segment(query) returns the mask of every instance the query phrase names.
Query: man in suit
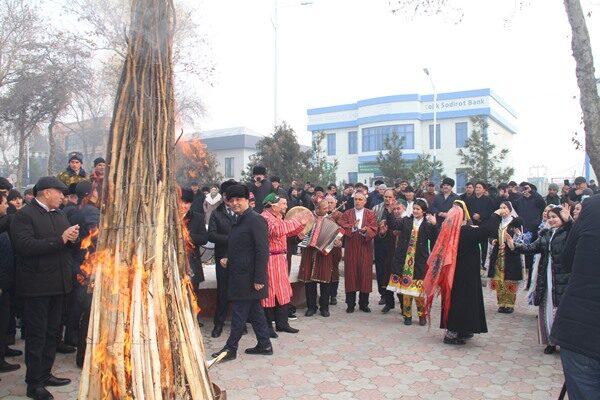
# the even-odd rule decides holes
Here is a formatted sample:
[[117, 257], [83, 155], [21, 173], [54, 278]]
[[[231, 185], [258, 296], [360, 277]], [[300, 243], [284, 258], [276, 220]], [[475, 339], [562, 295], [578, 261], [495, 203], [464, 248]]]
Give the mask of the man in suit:
[[266, 221], [258, 214], [249, 207], [249, 189], [243, 185], [235, 184], [226, 189], [226, 196], [229, 206], [236, 215], [236, 222], [232, 225], [227, 248], [227, 258], [221, 259], [220, 264], [222, 268], [227, 268], [229, 272], [228, 283], [228, 298], [232, 306], [232, 318], [230, 335], [224, 347], [211, 356], [218, 357], [225, 352], [223, 360], [228, 361], [236, 358], [238, 345], [246, 322], [249, 318], [252, 325], [258, 341], [257, 346], [244, 350], [248, 354], [272, 355], [273, 351], [269, 336], [266, 318], [260, 303], [261, 299], [266, 298], [268, 294], [267, 277], [267, 266], [269, 255], [269, 245]]
[[68, 187], [55, 177], [41, 177], [34, 188], [35, 199], [15, 214], [10, 230], [11, 240], [15, 249], [17, 259], [16, 276], [16, 292], [24, 298], [24, 321], [26, 330], [25, 349], [27, 396], [37, 400], [45, 400], [54, 398], [45, 386], [62, 386], [71, 383], [70, 379], [55, 377], [51, 372], [59, 339], [62, 310], [66, 295], [72, 291], [72, 263], [71, 248], [78, 241], [79, 225], [71, 226], [66, 216], [59, 208], [64, 197], [63, 193]]
[[227, 188], [236, 184], [235, 180], [231, 179], [221, 184], [220, 190], [224, 200], [211, 215], [208, 228], [208, 240], [215, 245], [214, 253], [217, 284], [217, 300], [214, 318], [214, 327], [211, 336], [214, 338], [220, 337], [224, 326], [227, 314], [228, 298], [227, 290], [228, 284], [228, 269], [220, 267], [220, 260], [227, 257], [228, 240], [231, 228], [237, 217], [229, 205], [226, 195]]
[[552, 341], [559, 346], [568, 394], [570, 400], [598, 399], [600, 391], [600, 325], [597, 312], [600, 308], [600, 270], [598, 263], [600, 256], [600, 196], [596, 195], [583, 201], [580, 215], [570, 232], [563, 254], [563, 267], [566, 272], [570, 271], [571, 275], [567, 288], [561, 299], [551, 334]]

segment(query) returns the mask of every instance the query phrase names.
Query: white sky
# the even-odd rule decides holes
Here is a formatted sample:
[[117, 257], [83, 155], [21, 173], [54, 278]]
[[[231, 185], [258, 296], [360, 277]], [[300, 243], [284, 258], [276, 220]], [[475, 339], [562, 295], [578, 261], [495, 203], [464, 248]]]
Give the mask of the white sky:
[[[429, 81], [422, 71], [423, 66], [430, 68], [438, 93], [490, 87], [518, 112], [518, 132], [513, 147], [517, 180], [529, 177], [529, 168], [536, 165], [546, 165], [549, 177], [564, 177], [582, 174], [583, 151], [576, 151], [570, 140], [574, 131], [582, 131], [574, 64], [570, 46], [570, 29], [562, 1], [530, 0], [523, 10], [519, 8], [520, 0], [455, 0], [454, 4], [462, 7], [465, 14], [461, 23], [445, 16], [409, 18], [392, 14], [388, 0], [313, 0], [313, 4], [301, 6], [300, 1], [278, 0], [278, 20], [279, 120], [287, 120], [297, 132], [301, 142], [309, 144], [306, 109], [355, 102], [364, 98], [411, 93], [428, 94], [432, 92]], [[208, 114], [198, 125], [202, 131], [243, 125], [261, 132], [273, 132], [273, 28], [271, 24], [274, 2], [270, 0], [201, 0], [197, 4], [201, 27], [208, 40], [216, 68], [210, 87], [199, 87]], [[588, 24], [596, 58], [600, 57], [600, 31], [594, 14]], [[584, 9], [600, 13], [600, 0], [582, 0]]]

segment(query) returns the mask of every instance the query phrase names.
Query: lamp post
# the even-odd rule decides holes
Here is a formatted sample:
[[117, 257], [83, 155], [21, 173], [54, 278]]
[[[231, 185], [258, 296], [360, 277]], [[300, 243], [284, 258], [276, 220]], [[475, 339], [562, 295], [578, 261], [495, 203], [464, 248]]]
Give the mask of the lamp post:
[[[433, 169], [432, 174], [435, 175], [435, 170], [437, 151], [437, 92], [432, 78], [430, 72], [427, 68], [423, 68], [423, 72], [427, 75], [431, 84], [433, 92], [433, 130], [432, 128], [433, 134]], [[434, 179], [437, 177], [433, 176], [432, 178]]]
[[[273, 120], [273, 124], [275, 130], [278, 122], [278, 45], [277, 41], [278, 31], [278, 0], [274, 0], [273, 7], [273, 15], [272, 24], [274, 32], [274, 75], [274, 101]], [[311, 1], [302, 1], [302, 2], [285, 6], [285, 7], [296, 6], [294, 5], [301, 6], [310, 5], [314, 3]]]

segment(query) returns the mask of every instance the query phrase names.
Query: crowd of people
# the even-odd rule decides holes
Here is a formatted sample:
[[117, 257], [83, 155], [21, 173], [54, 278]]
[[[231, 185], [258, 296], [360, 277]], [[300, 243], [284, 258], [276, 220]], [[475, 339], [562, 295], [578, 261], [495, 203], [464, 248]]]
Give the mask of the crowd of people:
[[[531, 182], [508, 182], [494, 186], [482, 181], [467, 183], [465, 192], [458, 195], [452, 178], [444, 178], [438, 188], [426, 179], [415, 189], [408, 181], [397, 179], [392, 187], [377, 179], [373, 191], [362, 183], [345, 184], [340, 193], [336, 184], [323, 185], [293, 181], [287, 189], [262, 166], [255, 166], [249, 183], [229, 180], [201, 188], [196, 182], [181, 190], [180, 213], [196, 250], [189, 251], [190, 273], [198, 302], [203, 302], [199, 286], [204, 279], [203, 264], [198, 249], [208, 242], [213, 242], [217, 285], [217, 301], [211, 334], [213, 338], [221, 337], [231, 307], [231, 327], [224, 347], [212, 355], [227, 361], [237, 358], [238, 344], [250, 321], [257, 339], [257, 345], [244, 351], [249, 354], [273, 355], [273, 341], [281, 332], [295, 334], [300, 331], [289, 324], [296, 317], [290, 278], [292, 255], [300, 253], [299, 281], [304, 283], [307, 317], [330, 317], [330, 306], [338, 304], [339, 281], [342, 274], [345, 312], [372, 312], [370, 302], [374, 271], [379, 304], [384, 315], [398, 305], [405, 325], [412, 325], [415, 314], [419, 326], [428, 325], [436, 296], [441, 297], [440, 327], [445, 330], [443, 344], [463, 345], [476, 334], [487, 332], [481, 274], [485, 269], [491, 290], [496, 292], [499, 314], [513, 314], [519, 288], [524, 287], [530, 305], [538, 306], [539, 339], [547, 355], [560, 349], [570, 399], [582, 398], [600, 386], [600, 337], [597, 320], [600, 294], [599, 274], [592, 264], [599, 259], [600, 202], [595, 183], [580, 177], [563, 185], [550, 184], [545, 198]], [[76, 353], [76, 364], [82, 367], [91, 298], [87, 285], [91, 277], [81, 268], [86, 250], [79, 243], [98, 227], [106, 160], [97, 157], [91, 175], [84, 171], [81, 153], [69, 154], [69, 166], [56, 177], [44, 177], [22, 195], [3, 177], [0, 183], [0, 373], [16, 370], [21, 366], [5, 359], [23, 354], [12, 347], [18, 326], [25, 341], [27, 396], [36, 399], [52, 399], [46, 387], [66, 385], [71, 381], [51, 374], [56, 352]], [[595, 375], [585, 368], [592, 363], [598, 367]]]

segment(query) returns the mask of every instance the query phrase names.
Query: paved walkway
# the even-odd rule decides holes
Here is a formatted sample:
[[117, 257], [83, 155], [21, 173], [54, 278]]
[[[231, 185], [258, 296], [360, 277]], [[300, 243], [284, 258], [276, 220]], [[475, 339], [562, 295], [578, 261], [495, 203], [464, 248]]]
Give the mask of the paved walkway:
[[[215, 366], [211, 371], [212, 379], [226, 391], [229, 400], [276, 399], [461, 399], [557, 399], [563, 380], [559, 354], [544, 355], [543, 346], [537, 345], [536, 322], [536, 308], [524, 306], [524, 296], [520, 294], [515, 314], [497, 314], [494, 294], [484, 287], [489, 333], [477, 336], [463, 346], [449, 346], [442, 343], [443, 332], [435, 327], [404, 326], [398, 308], [385, 315], [380, 313], [376, 294], [371, 295], [372, 314], [357, 311], [353, 314], [346, 314], [343, 302], [331, 308], [331, 318], [324, 318], [318, 315], [309, 318], [303, 317], [303, 310], [298, 311], [299, 319], [290, 323], [301, 331], [296, 335], [282, 333], [274, 342], [275, 355], [271, 356], [252, 356], [243, 354], [243, 349], [254, 346], [256, 341], [252, 332], [242, 338], [237, 360]], [[75, 368], [73, 355], [58, 355], [55, 370], [56, 375], [72, 378], [75, 383], [61, 388], [51, 388], [56, 400], [76, 398], [79, 369]], [[25, 392], [23, 368], [16, 372], [0, 375], [0, 399], [23, 399]], [[204, 329], [206, 350], [209, 355], [223, 346], [228, 330], [218, 340], [209, 337], [213, 322], [206, 320]], [[439, 314], [439, 305], [433, 311], [436, 321]], [[24, 344], [20, 340], [16, 347], [22, 349]], [[12, 359], [22, 363], [23, 358]]]

